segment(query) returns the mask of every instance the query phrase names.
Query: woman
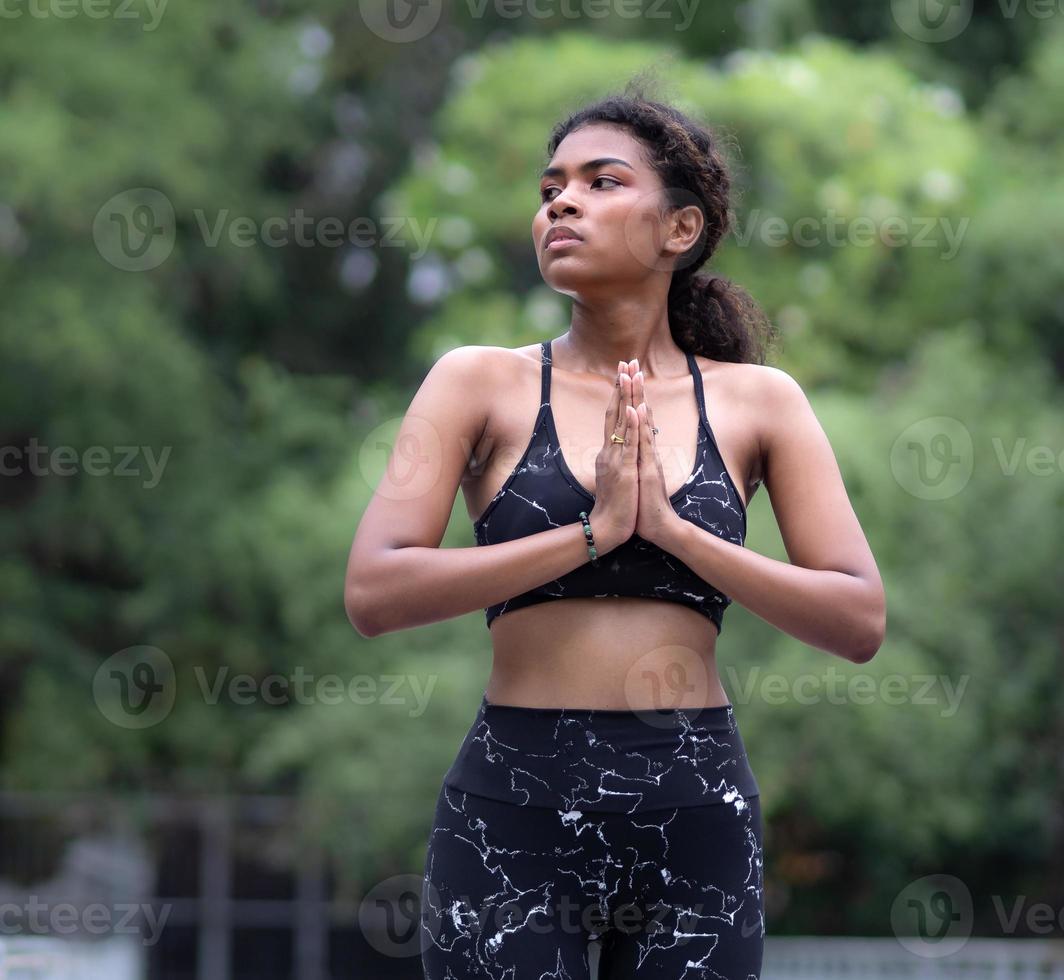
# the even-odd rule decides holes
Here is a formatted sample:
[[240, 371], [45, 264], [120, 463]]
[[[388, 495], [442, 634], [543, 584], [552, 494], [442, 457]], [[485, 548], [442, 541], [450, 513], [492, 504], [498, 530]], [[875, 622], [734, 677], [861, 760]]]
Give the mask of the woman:
[[[626, 94], [587, 107], [554, 129], [531, 232], [543, 280], [573, 299], [571, 326], [564, 336], [518, 350], [464, 346], [439, 358], [414, 399], [396, 439], [402, 473], [389, 469], [362, 520], [350, 554], [344, 605], [355, 628], [369, 637], [485, 608], [495, 659], [477, 715], [440, 790], [426, 859], [421, 928], [426, 978], [589, 978], [595, 947], [600, 977], [757, 979], [763, 952], [762, 826], [758, 787], [714, 659], [725, 606], [736, 600], [782, 631], [857, 664], [871, 659], [883, 640], [886, 603], [877, 568], [846, 493], [832, 450], [798, 383], [763, 360], [771, 327], [746, 293], [721, 278], [696, 275], [729, 229], [729, 178], [713, 134], [669, 106]], [[792, 565], [744, 549], [748, 501], [765, 483]], [[459, 483], [474, 521], [476, 548], [438, 549]]]

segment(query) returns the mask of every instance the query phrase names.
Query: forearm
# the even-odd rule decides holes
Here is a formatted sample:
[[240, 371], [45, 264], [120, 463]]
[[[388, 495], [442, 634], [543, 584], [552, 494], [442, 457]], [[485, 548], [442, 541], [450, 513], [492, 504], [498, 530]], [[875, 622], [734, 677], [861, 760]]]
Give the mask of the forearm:
[[358, 596], [350, 605], [361, 610], [362, 627], [359, 631], [371, 636], [433, 623], [482, 609], [555, 579], [590, 561], [582, 522], [577, 522], [497, 544], [458, 548], [403, 547], [386, 550], [374, 559], [371, 568], [364, 569], [359, 577]]
[[660, 546], [681, 560], [700, 577], [766, 621], [803, 642], [859, 664], [873, 657], [882, 639], [883, 591], [860, 577], [833, 570], [812, 569], [769, 558], [726, 540], [678, 516]]

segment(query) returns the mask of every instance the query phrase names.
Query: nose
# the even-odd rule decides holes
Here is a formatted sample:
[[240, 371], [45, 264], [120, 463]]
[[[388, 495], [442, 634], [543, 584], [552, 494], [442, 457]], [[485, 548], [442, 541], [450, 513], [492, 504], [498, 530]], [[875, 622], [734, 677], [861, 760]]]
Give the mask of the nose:
[[562, 214], [575, 214], [579, 213], [579, 205], [575, 200], [569, 197], [567, 191], [562, 191], [554, 198], [551, 201], [548, 208], [548, 214], [551, 219], [556, 219]]

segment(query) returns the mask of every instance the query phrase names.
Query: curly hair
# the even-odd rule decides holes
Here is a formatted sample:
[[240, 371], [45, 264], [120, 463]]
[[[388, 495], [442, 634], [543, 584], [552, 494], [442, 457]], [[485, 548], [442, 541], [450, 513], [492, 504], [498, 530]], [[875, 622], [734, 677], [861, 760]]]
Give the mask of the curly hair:
[[668, 317], [673, 338], [683, 351], [723, 361], [765, 363], [768, 351], [780, 334], [746, 290], [720, 275], [699, 272], [732, 227], [731, 180], [715, 133], [672, 106], [647, 98], [643, 81], [630, 81], [623, 94], [614, 94], [579, 109], [553, 128], [546, 150], [550, 159], [563, 139], [578, 128], [599, 122], [624, 128], [643, 143], [648, 161], [666, 189], [667, 207], [699, 206], [705, 223], [698, 241], [677, 261], [668, 293]]

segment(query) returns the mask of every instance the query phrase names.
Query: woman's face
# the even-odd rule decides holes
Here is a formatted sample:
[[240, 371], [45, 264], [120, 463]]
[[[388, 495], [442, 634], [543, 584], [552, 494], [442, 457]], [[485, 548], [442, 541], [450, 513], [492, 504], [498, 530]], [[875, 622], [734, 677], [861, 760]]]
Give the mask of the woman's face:
[[[667, 229], [661, 214], [663, 190], [659, 177], [643, 159], [641, 143], [626, 131], [613, 126], [595, 123], [572, 132], [560, 143], [540, 183], [541, 204], [532, 221], [533, 240], [542, 277], [557, 292], [576, 296], [622, 285], [627, 288], [655, 275], [670, 276], [677, 246], [668, 251], [663, 247]], [[545, 236], [556, 226], [567, 226], [582, 239], [555, 248], [544, 248]]]

